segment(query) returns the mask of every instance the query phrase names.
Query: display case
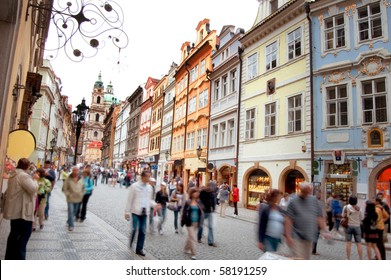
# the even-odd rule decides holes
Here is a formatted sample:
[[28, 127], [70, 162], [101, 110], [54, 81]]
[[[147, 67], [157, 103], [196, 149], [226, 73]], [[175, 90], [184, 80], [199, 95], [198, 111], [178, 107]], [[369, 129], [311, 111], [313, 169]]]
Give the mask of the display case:
[[248, 181], [248, 192], [247, 207], [251, 209], [255, 209], [258, 204], [259, 204], [261, 200], [263, 200], [266, 193], [270, 191], [271, 188], [270, 179], [264, 171], [258, 170], [258, 171], [250, 175]]

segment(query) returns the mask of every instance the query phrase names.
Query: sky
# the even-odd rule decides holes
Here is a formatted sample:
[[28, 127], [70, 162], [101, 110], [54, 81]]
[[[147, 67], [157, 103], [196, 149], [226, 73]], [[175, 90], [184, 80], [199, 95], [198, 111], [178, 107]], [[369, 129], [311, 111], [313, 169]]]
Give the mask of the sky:
[[[121, 50], [120, 57], [117, 50], [108, 40], [103, 48], [99, 49], [97, 55], [91, 58], [85, 58], [80, 62], [72, 62], [61, 49], [57, 57], [51, 61], [53, 69], [62, 82], [62, 94], [69, 96], [69, 103], [75, 106], [81, 102], [82, 98], [86, 98], [88, 106], [91, 101], [91, 92], [101, 70], [104, 86], [111, 82], [114, 88], [115, 95], [121, 100], [132, 94], [139, 85], [143, 86], [149, 77], [159, 79], [167, 74], [172, 62], [180, 64], [180, 48], [185, 41], [195, 42], [196, 38], [195, 28], [200, 21], [206, 18], [210, 19], [210, 28], [220, 34], [223, 25], [233, 25], [237, 28], [244, 28], [246, 32], [252, 27], [256, 18], [259, 2], [258, 0], [199, 0], [195, 1], [181, 0], [145, 0], [141, 1], [131, 0], [117, 0], [116, 2], [122, 7], [124, 15], [124, 24], [123, 29], [129, 37], [129, 43], [127, 47]], [[47, 41], [51, 44], [57, 35], [51, 30]], [[96, 0], [92, 2], [100, 2]]]

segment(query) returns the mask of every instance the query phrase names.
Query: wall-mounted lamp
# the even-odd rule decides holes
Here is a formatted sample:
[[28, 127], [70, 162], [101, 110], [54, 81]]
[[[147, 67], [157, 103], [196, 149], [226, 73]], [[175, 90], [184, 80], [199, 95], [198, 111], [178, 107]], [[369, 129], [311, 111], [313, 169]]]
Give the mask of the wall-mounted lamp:
[[199, 147], [196, 149], [197, 156], [200, 161], [201, 159], [201, 161], [206, 163], [206, 159], [202, 158], [201, 157], [202, 153], [202, 149], [201, 146], [197, 146]]
[[302, 142], [301, 150], [304, 154], [305, 153], [307, 149], [306, 144], [304, 141], [300, 141]]
[[165, 154], [165, 158], [167, 162], [168, 161], [170, 154], [168, 150], [166, 150]]

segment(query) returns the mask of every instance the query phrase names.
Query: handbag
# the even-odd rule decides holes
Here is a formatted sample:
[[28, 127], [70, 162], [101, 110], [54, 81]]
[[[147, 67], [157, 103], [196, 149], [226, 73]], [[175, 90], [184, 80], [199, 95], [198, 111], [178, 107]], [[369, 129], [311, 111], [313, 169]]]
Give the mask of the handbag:
[[178, 202], [169, 202], [167, 205], [167, 209], [171, 210], [172, 211], [176, 211], [178, 210], [177, 203]]
[[347, 208], [345, 205], [344, 211], [344, 215], [340, 221], [340, 225], [345, 228], [349, 227], [348, 226], [349, 218], [347, 212]]

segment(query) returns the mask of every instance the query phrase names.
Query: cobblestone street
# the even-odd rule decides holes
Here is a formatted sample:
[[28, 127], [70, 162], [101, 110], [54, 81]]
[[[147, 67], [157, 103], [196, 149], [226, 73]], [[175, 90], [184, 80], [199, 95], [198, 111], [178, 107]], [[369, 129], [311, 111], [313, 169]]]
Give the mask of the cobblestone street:
[[[100, 259], [104, 260], [117, 259], [141, 259], [128, 247], [131, 224], [124, 219], [124, 211], [127, 194], [127, 190], [119, 187], [114, 188], [100, 184], [95, 189], [89, 203], [89, 210], [86, 221], [82, 223], [76, 223], [74, 232], [68, 232], [65, 224], [67, 213], [65, 198], [61, 192], [61, 181], [56, 187], [51, 197], [51, 204], [50, 217], [43, 230], [38, 230], [31, 235], [27, 250], [27, 259]], [[262, 253], [256, 246], [256, 212], [239, 208], [239, 218], [232, 217], [234, 208], [228, 207], [226, 218], [220, 218], [217, 212], [214, 216], [216, 248], [208, 246], [206, 238], [208, 228], [205, 228], [203, 242], [202, 244], [197, 244], [197, 259], [236, 259], [251, 260], [258, 259]], [[187, 233], [185, 228], [179, 234], [175, 234], [173, 223], [173, 212], [168, 211], [163, 236], [156, 232], [147, 234], [145, 245], [146, 259], [183, 260], [190, 258], [182, 252]], [[319, 240], [318, 248], [319, 256], [313, 256], [313, 259], [332, 260], [345, 259], [345, 243], [341, 241], [336, 241], [329, 244], [323, 240]], [[9, 231], [8, 221], [3, 221], [0, 229], [1, 258], [4, 259], [6, 241]], [[289, 250], [284, 245], [280, 249], [281, 254], [289, 254]], [[355, 248], [352, 249], [352, 259], [358, 259]], [[387, 251], [387, 259], [391, 258], [390, 251]]]

